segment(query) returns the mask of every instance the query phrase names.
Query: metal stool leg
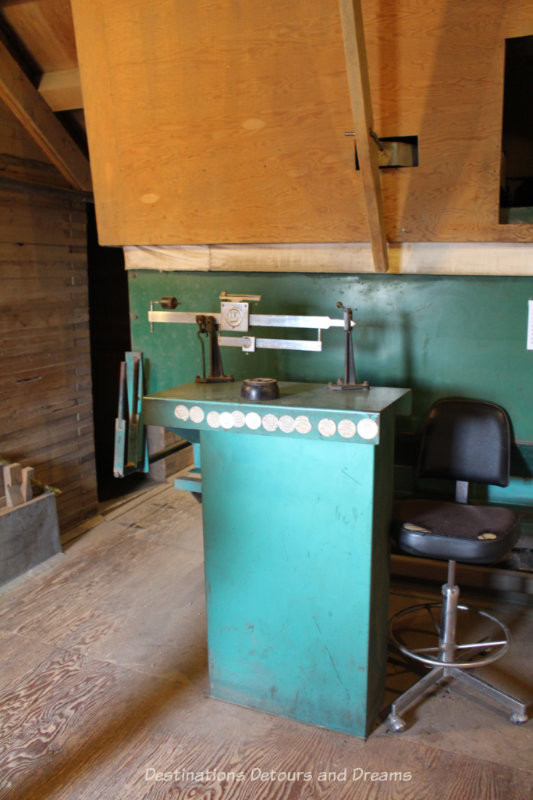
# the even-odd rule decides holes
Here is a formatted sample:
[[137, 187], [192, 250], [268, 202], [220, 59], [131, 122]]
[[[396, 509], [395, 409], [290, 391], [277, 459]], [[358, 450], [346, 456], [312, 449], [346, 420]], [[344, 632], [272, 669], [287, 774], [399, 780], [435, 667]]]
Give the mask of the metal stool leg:
[[440, 644], [442, 648], [441, 659], [444, 663], [453, 663], [456, 646], [457, 611], [459, 596], [459, 588], [455, 583], [455, 561], [448, 562], [448, 572], [447, 583], [442, 586], [442, 597], [441, 636]]
[[405, 723], [401, 716], [401, 714], [426, 692], [428, 688], [435, 685], [444, 677], [445, 667], [436, 667], [401, 695], [391, 706], [391, 711], [387, 719], [387, 727], [394, 732], [402, 732], [405, 728]]
[[528, 719], [527, 710], [527, 706], [512, 695], [500, 690], [478, 677], [464, 670], [453, 668], [450, 671], [451, 677], [474, 689], [497, 703], [507, 710], [511, 712], [510, 721], [515, 724], [520, 724], [525, 723]]

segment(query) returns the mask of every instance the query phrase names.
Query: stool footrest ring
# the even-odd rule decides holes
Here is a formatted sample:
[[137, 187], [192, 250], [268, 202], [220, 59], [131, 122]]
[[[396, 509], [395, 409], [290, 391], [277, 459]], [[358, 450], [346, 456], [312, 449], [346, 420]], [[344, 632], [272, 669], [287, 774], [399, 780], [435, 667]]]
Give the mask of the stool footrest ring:
[[[497, 636], [486, 637], [477, 641], [453, 643], [453, 655], [449, 656], [450, 648], [445, 648], [441, 640], [441, 629], [433, 611], [443, 608], [441, 603], [429, 603], [412, 606], [395, 614], [390, 621], [389, 634], [394, 646], [406, 656], [431, 667], [448, 666], [467, 670], [493, 663], [504, 655], [510, 644], [510, 632], [506, 625], [494, 616], [482, 610], [462, 605], [457, 605], [457, 612], [461, 612], [460, 617], [468, 615], [491, 624], [496, 630]], [[409, 625], [409, 618], [413, 618], [424, 611], [433, 628], [427, 633], [436, 639], [436, 644], [425, 647], [408, 646], [401, 635], [401, 630], [411, 632], [415, 629]], [[465, 658], [463, 654], [469, 650], [472, 654], [470, 658]], [[400, 630], [400, 620], [405, 624]]]

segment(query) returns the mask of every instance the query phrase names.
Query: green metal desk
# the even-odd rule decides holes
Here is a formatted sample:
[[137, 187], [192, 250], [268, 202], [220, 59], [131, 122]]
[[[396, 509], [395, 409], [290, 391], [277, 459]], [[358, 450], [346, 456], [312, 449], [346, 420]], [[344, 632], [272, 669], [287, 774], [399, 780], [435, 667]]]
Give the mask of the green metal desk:
[[391, 388], [374, 388], [358, 392], [329, 391], [323, 384], [279, 383], [281, 398], [266, 402], [248, 402], [240, 398], [240, 383], [192, 384], [145, 396], [145, 423], [168, 427], [201, 446], [201, 455], [210, 688], [214, 697], [363, 737], [370, 732], [382, 700], [385, 674], [389, 568], [388, 534], [392, 497], [394, 418], [397, 411], [408, 411], [409, 390]]

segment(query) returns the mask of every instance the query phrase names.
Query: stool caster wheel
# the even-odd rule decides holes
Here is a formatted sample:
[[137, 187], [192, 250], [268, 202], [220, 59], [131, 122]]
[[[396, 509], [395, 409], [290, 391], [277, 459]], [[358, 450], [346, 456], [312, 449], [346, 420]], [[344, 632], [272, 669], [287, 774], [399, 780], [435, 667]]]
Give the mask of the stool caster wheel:
[[394, 733], [399, 733], [405, 730], [406, 725], [403, 719], [397, 715], [391, 712], [387, 720], [387, 726], [390, 731]]
[[528, 718], [529, 717], [525, 714], [518, 712], [513, 712], [510, 717], [510, 721], [514, 724], [518, 725], [527, 722]]

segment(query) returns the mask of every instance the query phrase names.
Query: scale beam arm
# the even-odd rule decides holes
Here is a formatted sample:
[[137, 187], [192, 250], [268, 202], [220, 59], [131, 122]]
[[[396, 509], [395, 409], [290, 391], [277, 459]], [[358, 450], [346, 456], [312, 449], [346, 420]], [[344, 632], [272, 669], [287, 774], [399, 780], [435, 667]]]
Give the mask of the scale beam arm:
[[[233, 295], [223, 292], [220, 296], [221, 303], [220, 312], [216, 313], [176, 311], [177, 299], [165, 297], [158, 301], [151, 301], [148, 318], [152, 332], [154, 323], [174, 323], [195, 324], [201, 319], [210, 319], [213, 327], [211, 346], [217, 350], [219, 346], [239, 347], [248, 354], [260, 348], [320, 352], [322, 348], [322, 331], [332, 328], [343, 328], [349, 335], [354, 325], [351, 314], [340, 302], [336, 305], [343, 310], [343, 318], [337, 318], [321, 315], [279, 314], [259, 314], [250, 312], [250, 303], [261, 299], [259, 295]], [[260, 338], [248, 333], [255, 328], [314, 329], [317, 333], [317, 340], [270, 338]], [[233, 334], [244, 333], [245, 336], [226, 336], [226, 332]], [[161, 305], [161, 310], [154, 310], [155, 303]], [[219, 333], [215, 341], [215, 330]]]
[[[344, 320], [340, 318], [332, 318], [324, 316], [287, 315], [265, 314], [250, 314], [249, 319], [249, 326], [297, 328], [306, 328], [324, 330], [334, 327], [344, 327]], [[221, 314], [208, 312], [189, 312], [163, 311], [149, 310], [147, 320], [151, 323], [196, 323], [196, 319], [199, 315], [212, 317], [220, 324]]]

